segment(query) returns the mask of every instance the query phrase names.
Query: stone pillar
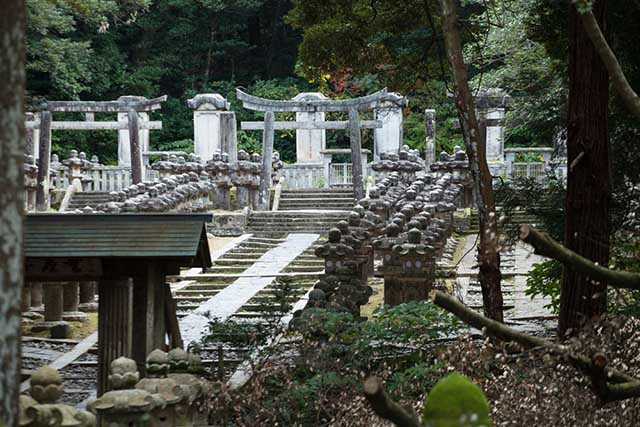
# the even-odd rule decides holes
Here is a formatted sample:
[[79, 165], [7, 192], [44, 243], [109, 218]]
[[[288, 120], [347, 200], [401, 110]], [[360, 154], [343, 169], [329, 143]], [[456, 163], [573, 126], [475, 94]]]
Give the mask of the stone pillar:
[[70, 321], [87, 321], [87, 315], [78, 309], [79, 301], [79, 282], [66, 282], [63, 287], [63, 292], [64, 296], [63, 301], [63, 320]]
[[[225, 113], [230, 107], [230, 105], [221, 94], [199, 94], [187, 101], [187, 105], [194, 110], [193, 114], [194, 134], [194, 153], [206, 162], [213, 158], [213, 154], [219, 151], [224, 151], [229, 153], [230, 155], [235, 154], [235, 137], [231, 134], [235, 134], [235, 113]], [[230, 151], [223, 150], [223, 139], [227, 147]], [[223, 114], [227, 116], [223, 119]]]
[[38, 180], [36, 198], [36, 209], [40, 212], [49, 210], [50, 204], [50, 197], [49, 190], [50, 184], [49, 169], [51, 158], [51, 128], [52, 116], [50, 111], [44, 111], [40, 113], [41, 120], [40, 123], [39, 146]]
[[354, 197], [356, 200], [360, 200], [364, 198], [363, 168], [360, 124], [359, 113], [355, 110], [349, 110], [349, 129], [352, 166], [352, 173]]
[[[98, 329], [98, 397], [108, 390], [108, 376], [110, 363], [120, 357], [131, 357], [132, 351], [133, 300], [133, 284], [131, 279], [122, 279], [112, 280], [102, 279], [98, 285], [99, 298]], [[139, 328], [145, 327], [139, 324]]]
[[262, 155], [262, 165], [259, 186], [259, 196], [257, 209], [262, 210], [269, 210], [270, 198], [271, 176], [273, 150], [274, 146], [275, 116], [272, 111], [265, 112], [263, 136]]
[[[128, 129], [120, 130], [118, 133], [118, 166], [131, 166], [131, 153], [129, 133]], [[141, 152], [145, 152], [149, 151], [149, 129], [140, 129], [138, 133]], [[123, 96], [117, 99], [119, 101], [144, 101], [148, 99], [140, 96]], [[149, 114], [145, 112], [139, 112], [138, 117], [140, 122], [149, 121]], [[128, 112], [119, 112], [117, 119], [122, 122], [127, 122], [128, 118]]]
[[[306, 164], [313, 163], [320, 163], [322, 159], [320, 151], [326, 149], [326, 130], [322, 129], [313, 130], [309, 129], [300, 129], [296, 131], [296, 163]], [[325, 112], [296, 112], [296, 121], [301, 122], [325, 122]], [[292, 98], [295, 101], [312, 101], [327, 100], [328, 98], [322, 94], [317, 92], [308, 92], [306, 93], [301, 93]]]
[[502, 123], [505, 116], [505, 108], [490, 108], [483, 111], [484, 115], [488, 122], [486, 133], [487, 162], [496, 161], [500, 162], [504, 161], [504, 127]]
[[96, 282], [86, 282], [80, 282], [79, 287], [79, 301], [78, 310], [85, 312], [93, 312], [97, 311], [97, 304], [95, 301], [96, 286]]
[[426, 136], [425, 143], [425, 165], [428, 169], [430, 165], [436, 161], [436, 150], [435, 146], [436, 138], [435, 140], [436, 132], [436, 124], [435, 109], [425, 109], [425, 132]]
[[374, 118], [382, 122], [382, 128], [378, 128], [374, 129], [374, 160], [379, 160], [379, 154], [392, 152], [397, 153], [401, 149], [403, 138], [403, 116], [402, 107], [406, 105], [406, 99], [396, 93], [390, 93], [389, 95], [393, 96], [393, 100], [383, 102], [380, 108], [374, 109]]
[[42, 284], [44, 292], [44, 322], [35, 324], [32, 328], [32, 332], [40, 332], [48, 330], [56, 326], [68, 326], [68, 323], [64, 321], [62, 317], [63, 311], [63, 289], [61, 283], [57, 282], [53, 283], [44, 283]]

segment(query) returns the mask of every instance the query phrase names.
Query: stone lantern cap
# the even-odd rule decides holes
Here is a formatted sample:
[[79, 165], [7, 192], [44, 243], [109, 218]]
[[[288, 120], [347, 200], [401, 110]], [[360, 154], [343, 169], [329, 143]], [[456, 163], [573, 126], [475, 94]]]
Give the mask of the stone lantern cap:
[[194, 97], [186, 101], [189, 108], [196, 110], [228, 110], [231, 108], [231, 104], [220, 94], [199, 94]]
[[336, 228], [332, 228], [328, 234], [328, 243], [326, 243], [315, 250], [315, 255], [322, 258], [332, 258], [350, 256], [354, 255], [354, 249], [350, 246], [341, 242], [342, 238], [342, 232]]

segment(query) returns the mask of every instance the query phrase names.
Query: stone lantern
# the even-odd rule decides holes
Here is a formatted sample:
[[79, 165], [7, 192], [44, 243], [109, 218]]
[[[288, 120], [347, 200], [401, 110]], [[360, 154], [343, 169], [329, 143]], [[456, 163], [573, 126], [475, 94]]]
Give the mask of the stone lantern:
[[182, 387], [184, 400], [177, 405], [177, 410], [183, 418], [191, 420], [192, 426], [204, 426], [208, 425], [209, 410], [208, 401], [212, 391], [212, 388], [209, 382], [196, 376], [203, 373], [202, 363], [200, 358], [196, 355], [188, 353], [180, 348], [174, 348], [168, 354], [170, 367], [168, 377], [174, 380]]
[[70, 150], [70, 158], [63, 161], [63, 163], [68, 167], [69, 171], [69, 180], [71, 185], [74, 186], [77, 192], [83, 192], [82, 184], [83, 172], [82, 173], [83, 162], [78, 156], [78, 152], [75, 150]]
[[23, 168], [24, 174], [24, 183], [26, 195], [25, 200], [25, 207], [28, 212], [35, 211], [36, 207], [37, 178], [38, 170], [34, 156], [30, 155], [26, 155]]
[[254, 152], [251, 156], [251, 161], [252, 165], [251, 170], [252, 175], [251, 180], [250, 192], [249, 196], [251, 208], [254, 209], [258, 209], [260, 206], [260, 184], [261, 180], [262, 160], [261, 156]]
[[141, 389], [136, 389], [135, 386], [139, 379], [136, 363], [133, 359], [121, 357], [111, 362], [109, 380], [111, 390], [105, 393], [100, 397], [88, 405], [89, 410], [100, 417], [100, 427], [153, 426], [152, 422], [151, 413], [155, 408], [164, 406], [164, 401], [158, 396]]
[[432, 247], [421, 244], [421, 232], [417, 229], [413, 229], [408, 232], [408, 238], [405, 243], [393, 246], [392, 250], [399, 265], [389, 266], [385, 265], [384, 274], [384, 303], [392, 306], [411, 301], [421, 301], [428, 300], [429, 292], [433, 284], [435, 273], [434, 251]]
[[158, 396], [164, 401], [164, 405], [155, 407], [151, 411], [151, 426], [165, 426], [169, 427], [180, 426], [191, 426], [190, 421], [183, 416], [178, 415], [177, 406], [182, 400], [183, 393], [181, 388], [175, 380], [167, 377], [169, 366], [169, 358], [167, 354], [161, 350], [156, 349], [147, 356], [145, 370], [146, 368], [146, 377], [140, 380], [135, 386], [136, 389], [145, 391], [153, 395]]
[[250, 155], [245, 151], [241, 149], [238, 153], [238, 160], [233, 179], [233, 183], [236, 188], [236, 196], [237, 208], [240, 209], [250, 206], [250, 189], [253, 185], [252, 178], [253, 180], [253, 175], [252, 170], [253, 166], [250, 161]]
[[230, 190], [232, 185], [231, 180], [231, 175], [232, 169], [228, 162], [229, 155], [225, 153], [216, 152], [206, 166], [205, 169], [208, 173], [214, 185], [215, 189], [213, 193], [213, 208], [215, 209], [230, 210]]
[[62, 396], [64, 389], [62, 379], [57, 370], [47, 367], [42, 367], [33, 374], [30, 380], [30, 393], [32, 397], [20, 396], [20, 426], [33, 427], [57, 427], [68, 426], [87, 427], [96, 425], [96, 419], [93, 414], [77, 410], [70, 406], [58, 403]]

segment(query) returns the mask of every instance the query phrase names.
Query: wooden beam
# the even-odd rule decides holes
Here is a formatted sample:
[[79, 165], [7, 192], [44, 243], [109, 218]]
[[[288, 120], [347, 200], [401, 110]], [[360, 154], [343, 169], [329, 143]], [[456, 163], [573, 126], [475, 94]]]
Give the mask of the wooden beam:
[[[51, 130], [85, 130], [89, 131], [96, 130], [128, 130], [128, 125], [126, 121], [55, 121], [51, 123]], [[158, 130], [162, 129], [162, 121], [141, 121], [139, 125], [140, 129]], [[38, 121], [27, 121], [25, 124], [27, 129], [39, 129], [41, 125]]]
[[[274, 124], [274, 130], [301, 130], [305, 129], [309, 130], [320, 129], [320, 130], [325, 129], [345, 130], [349, 128], [349, 121], [276, 121]], [[241, 124], [241, 130], [264, 130], [264, 122], [252, 121], [243, 121]], [[360, 122], [360, 127], [366, 129], [382, 128], [382, 121], [378, 120], [366, 120]]]
[[27, 280], [32, 281], [92, 281], [100, 279], [103, 273], [102, 264], [100, 259], [84, 258], [26, 258], [25, 263], [25, 273]]

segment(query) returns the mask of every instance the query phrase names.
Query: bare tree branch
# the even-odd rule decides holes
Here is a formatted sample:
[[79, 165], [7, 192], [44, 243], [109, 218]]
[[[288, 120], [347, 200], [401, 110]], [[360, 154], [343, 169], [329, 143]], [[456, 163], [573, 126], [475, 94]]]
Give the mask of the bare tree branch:
[[364, 393], [372, 408], [377, 415], [392, 422], [400, 427], [421, 427], [421, 423], [414, 411], [406, 409], [389, 397], [384, 390], [381, 381], [375, 377], [369, 377], [364, 384]]
[[528, 225], [523, 224], [520, 228], [520, 239], [534, 247], [535, 253], [544, 256], [554, 259], [561, 262], [572, 269], [590, 275], [592, 279], [599, 281], [606, 282], [615, 287], [630, 289], [640, 289], [640, 274], [633, 273], [625, 271], [614, 271], [602, 266], [598, 265], [565, 247], [553, 239], [548, 234], [543, 233]]
[[586, 0], [571, 0], [581, 17], [581, 21], [584, 29], [594, 46], [594, 47], [608, 71], [611, 80], [614, 87], [630, 112], [640, 118], [640, 98], [630, 85], [615, 55], [608, 44], [605, 37], [600, 28], [596, 19], [591, 10], [590, 6]]
[[467, 324], [478, 329], [484, 330], [487, 334], [506, 341], [513, 341], [527, 348], [542, 347], [567, 357], [572, 364], [590, 378], [595, 392], [603, 402], [626, 399], [640, 396], [640, 380], [620, 371], [606, 367], [606, 358], [596, 355], [591, 359], [582, 354], [573, 353], [567, 346], [556, 344], [550, 341], [519, 332], [501, 323], [490, 319], [469, 308], [455, 298], [440, 291], [432, 291], [431, 298], [435, 304], [453, 314]]

